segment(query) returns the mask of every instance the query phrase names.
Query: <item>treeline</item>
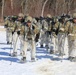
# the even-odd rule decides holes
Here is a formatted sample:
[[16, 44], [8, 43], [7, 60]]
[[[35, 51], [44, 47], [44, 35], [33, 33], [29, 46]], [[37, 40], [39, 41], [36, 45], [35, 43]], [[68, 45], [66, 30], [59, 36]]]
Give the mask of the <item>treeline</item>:
[[[73, 12], [76, 12], [76, 0], [23, 0], [25, 2], [23, 3], [23, 12], [26, 14], [27, 13], [31, 14], [31, 15], [33, 15], [33, 16], [40, 16], [42, 12], [44, 4], [45, 4], [44, 11], [43, 15], [46, 15], [47, 13], [50, 13], [51, 15], [61, 15], [62, 13], [66, 13], [66, 14], [72, 14]], [[45, 2], [47, 3], [45, 4]], [[46, 1], [47, 1], [47, 2]]]
[[[74, 12], [76, 12], [76, 0], [4, 0], [4, 7], [3, 12], [3, 16], [12, 15], [16, 15], [20, 12], [23, 12], [25, 14], [30, 14], [32, 16], [42, 16], [40, 15], [45, 16], [47, 16], [45, 15], [49, 13], [54, 16], [55, 15], [61, 15], [62, 13], [71, 14]], [[0, 0], [0, 18], [2, 14], [2, 7], [3, 3], [2, 2], [3, 0]]]

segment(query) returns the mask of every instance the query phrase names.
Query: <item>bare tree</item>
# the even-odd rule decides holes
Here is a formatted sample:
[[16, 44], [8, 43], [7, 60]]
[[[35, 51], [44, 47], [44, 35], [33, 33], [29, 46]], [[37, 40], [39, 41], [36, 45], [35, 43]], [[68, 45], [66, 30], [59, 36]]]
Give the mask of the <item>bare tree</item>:
[[65, 4], [65, 0], [63, 0], [63, 11], [61, 12], [65, 13], [65, 8], [66, 10]]
[[13, 0], [11, 0], [11, 5], [12, 13], [13, 15]]
[[56, 0], [56, 4], [55, 11], [55, 15], [57, 15], [58, 4], [58, 0]]
[[73, 1], [74, 0], [68, 0], [68, 14], [70, 14], [72, 9], [71, 10], [71, 5]]
[[4, 11], [4, 0], [2, 0], [2, 19], [3, 21]]
[[[0, 0], [0, 12], [1, 10], [0, 14], [1, 16], [0, 17], [3, 18], [3, 16], [13, 15], [11, 14], [16, 15], [21, 12], [25, 14], [28, 14], [34, 17], [35, 16], [39, 17], [40, 16], [44, 16], [48, 13], [50, 13], [52, 16], [55, 15], [53, 16], [57, 15], [61, 15], [63, 13], [70, 14], [68, 13], [73, 14], [71, 13], [75, 12], [76, 8], [76, 0]], [[22, 6], [21, 4], [22, 2]]]
[[43, 17], [44, 11], [46, 4], [48, 1], [49, 0], [45, 0], [45, 1], [42, 8], [41, 16]]

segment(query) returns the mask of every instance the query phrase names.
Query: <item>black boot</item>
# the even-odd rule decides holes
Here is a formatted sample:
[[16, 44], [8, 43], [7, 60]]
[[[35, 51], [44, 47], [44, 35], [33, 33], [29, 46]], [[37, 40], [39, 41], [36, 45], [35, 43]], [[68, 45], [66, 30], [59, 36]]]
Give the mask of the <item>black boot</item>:
[[50, 54], [54, 54], [54, 50], [50, 50]]
[[47, 44], [45, 47], [48, 51], [49, 47]]
[[73, 57], [68, 57], [68, 61], [69, 60]]
[[70, 57], [67, 59], [71, 61], [75, 58], [70, 56]]
[[9, 44], [12, 44], [12, 42], [9, 42]]
[[25, 63], [26, 61], [26, 57], [23, 57], [21, 60], [22, 63]]
[[30, 49], [27, 49], [27, 51], [30, 51]]
[[20, 55], [22, 56], [23, 55], [21, 51]]
[[9, 41], [7, 41], [7, 44], [9, 44]]
[[14, 57], [18, 56], [17, 55], [17, 52], [13, 52], [12, 55]]
[[69, 60], [72, 62], [76, 62], [76, 57], [69, 57]]
[[43, 48], [43, 45], [40, 45], [40, 48]]
[[35, 62], [35, 58], [31, 58], [31, 61], [34, 62]]

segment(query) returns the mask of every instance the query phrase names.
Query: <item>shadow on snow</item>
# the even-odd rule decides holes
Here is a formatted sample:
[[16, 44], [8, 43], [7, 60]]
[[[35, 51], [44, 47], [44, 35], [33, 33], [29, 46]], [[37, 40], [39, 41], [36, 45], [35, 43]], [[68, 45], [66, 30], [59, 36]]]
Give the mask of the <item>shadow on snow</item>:
[[54, 56], [50, 56], [48, 52], [45, 48], [41, 48], [37, 47], [37, 51], [36, 52], [37, 56], [35, 56], [39, 59], [46, 58], [52, 59], [53, 57]]
[[[67, 58], [64, 58], [56, 54], [49, 54], [47, 50], [45, 48], [41, 48], [37, 47], [36, 55], [37, 53], [36, 57], [39, 59], [45, 58], [49, 59], [48, 58], [54, 61], [55, 61], [67, 60]], [[57, 57], [54, 57], [55, 56]]]
[[[18, 58], [9, 56], [9, 53], [5, 52], [0, 52], [0, 60], [10, 61], [13, 62], [17, 62], [19, 59]], [[3, 57], [6, 56], [8, 57]]]
[[0, 60], [3, 60], [12, 62], [16, 62], [20, 59], [13, 57], [15, 58], [11, 57], [0, 57]]
[[5, 47], [0, 49], [5, 50], [10, 50], [14, 48], [9, 47]]
[[0, 52], [0, 55], [7, 56], [9, 56], [9, 53], [5, 52]]

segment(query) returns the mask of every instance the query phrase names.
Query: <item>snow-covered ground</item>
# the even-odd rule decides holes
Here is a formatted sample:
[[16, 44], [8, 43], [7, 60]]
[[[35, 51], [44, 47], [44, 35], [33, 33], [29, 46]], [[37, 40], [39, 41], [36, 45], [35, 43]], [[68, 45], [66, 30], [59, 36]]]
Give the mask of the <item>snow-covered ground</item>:
[[[69, 62], [71, 61], [67, 60], [67, 56], [68, 55], [64, 56], [62, 62], [61, 61], [61, 57], [57, 56], [59, 55], [53, 55], [52, 53], [52, 55], [47, 52], [46, 49], [37, 47], [37, 49], [36, 54], [37, 52], [36, 58], [39, 59], [35, 62], [31, 62], [30, 57], [30, 51], [27, 52], [27, 62], [23, 64], [21, 63], [19, 63], [19, 61], [21, 58], [21, 57], [19, 54], [17, 57], [13, 57], [9, 56], [10, 50], [11, 49], [12, 51], [11, 46], [12, 45], [7, 45], [6, 42], [6, 32], [4, 31], [0, 31], [0, 75], [76, 75], [76, 63], [74, 62]], [[67, 50], [68, 50], [67, 47], [67, 40], [65, 46], [66, 52], [67, 55]], [[18, 48], [18, 54], [20, 53], [19, 46]], [[0, 28], [4, 28], [2, 27], [0, 27]]]
[[0, 28], [4, 28], [4, 26], [0, 26]]

